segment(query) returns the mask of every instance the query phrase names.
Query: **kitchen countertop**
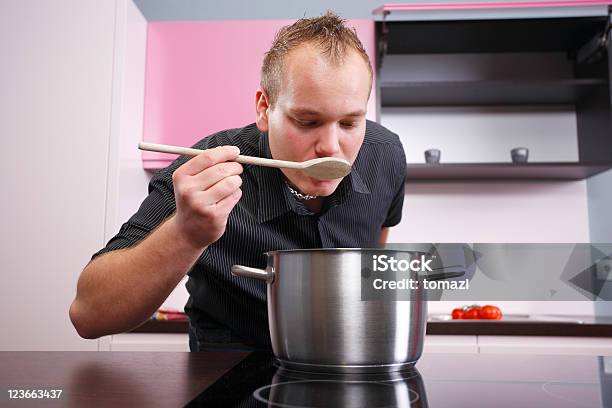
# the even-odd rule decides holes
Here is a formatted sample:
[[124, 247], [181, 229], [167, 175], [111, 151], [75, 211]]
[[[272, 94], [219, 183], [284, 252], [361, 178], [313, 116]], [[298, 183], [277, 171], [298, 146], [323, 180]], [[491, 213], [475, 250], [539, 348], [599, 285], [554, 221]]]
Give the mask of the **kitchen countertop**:
[[[305, 406], [317, 402], [323, 406], [369, 406], [456, 407], [492, 406], [499, 407], [612, 407], [612, 358], [587, 356], [541, 356], [484, 354], [480, 355], [445, 354], [424, 355], [417, 363], [417, 369], [389, 379], [353, 379], [349, 384], [344, 378], [285, 371], [276, 367], [270, 354], [259, 352], [249, 354], [229, 352], [201, 353], [168, 352], [0, 352], [0, 406], [24, 406], [29, 405], [73, 407], [174, 407], [183, 406], [197, 397], [199, 403], [191, 406]], [[8, 405], [8, 389], [62, 389], [62, 397], [58, 400], [19, 401]], [[281, 405], [260, 402], [262, 398], [282, 398]], [[295, 380], [285, 381], [287, 375]]]
[[[0, 407], [8, 406], [8, 389], [63, 389], [60, 400], [39, 400], [36, 405], [55, 407], [176, 407], [183, 406], [247, 355], [247, 353], [127, 352], [0, 352]], [[17, 401], [13, 406], [32, 406], [32, 401]]]
[[[539, 315], [508, 315], [499, 321], [473, 320], [464, 320], [458, 321], [446, 320], [448, 316], [440, 315], [431, 315], [427, 327], [427, 334], [438, 335], [478, 335], [555, 336], [590, 337], [612, 337], [612, 317], [574, 316]], [[149, 320], [130, 332], [137, 333], [188, 333], [188, 323], [184, 321], [163, 321]]]

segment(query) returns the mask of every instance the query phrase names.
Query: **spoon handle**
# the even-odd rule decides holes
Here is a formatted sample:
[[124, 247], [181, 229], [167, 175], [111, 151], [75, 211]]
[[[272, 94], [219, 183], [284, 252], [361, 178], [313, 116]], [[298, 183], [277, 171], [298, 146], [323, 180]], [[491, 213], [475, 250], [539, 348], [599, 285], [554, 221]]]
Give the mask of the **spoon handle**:
[[244, 164], [249, 164], [262, 166], [267, 167], [282, 168], [301, 169], [303, 168], [303, 164], [299, 162], [286, 161], [282, 160], [270, 159], [258, 157], [242, 155], [239, 155], [235, 161]]
[[[249, 164], [269, 167], [282, 168], [303, 169], [303, 163], [298, 162], [270, 159], [251, 156], [239, 155], [235, 161], [244, 164]], [[139, 145], [139, 149], [142, 150], [183, 155], [188, 156], [197, 156], [205, 150], [184, 147], [152, 143], [140, 142]]]

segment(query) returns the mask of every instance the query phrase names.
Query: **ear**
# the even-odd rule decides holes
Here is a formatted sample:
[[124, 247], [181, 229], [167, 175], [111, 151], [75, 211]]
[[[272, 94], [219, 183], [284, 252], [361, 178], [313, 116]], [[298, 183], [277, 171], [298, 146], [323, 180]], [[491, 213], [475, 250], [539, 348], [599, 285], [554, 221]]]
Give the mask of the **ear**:
[[270, 108], [270, 104], [268, 96], [262, 88], [258, 88], [256, 95], [256, 124], [258, 128], [261, 132], [268, 132], [268, 111]]

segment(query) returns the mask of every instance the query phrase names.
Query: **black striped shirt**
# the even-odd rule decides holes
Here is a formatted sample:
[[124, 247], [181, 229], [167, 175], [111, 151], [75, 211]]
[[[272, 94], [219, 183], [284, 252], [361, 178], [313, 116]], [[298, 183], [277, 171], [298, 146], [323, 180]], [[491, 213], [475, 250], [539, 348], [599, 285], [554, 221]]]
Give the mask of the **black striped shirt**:
[[[400, 221], [402, 212], [406, 163], [404, 152], [398, 136], [375, 122], [367, 121], [365, 138], [350, 174], [342, 180], [335, 192], [326, 199], [320, 212], [313, 213], [291, 195], [284, 181], [281, 171], [273, 168], [245, 165], [242, 175], [242, 197], [229, 216], [225, 234], [203, 252], [189, 273], [187, 288], [190, 295], [185, 310], [200, 338], [207, 342], [239, 342], [255, 346], [268, 346], [270, 342], [268, 330], [265, 283], [259, 280], [239, 278], [230, 275], [230, 267], [235, 264], [266, 268], [266, 251], [284, 249], [341, 247], [346, 248], [375, 247], [382, 228], [396, 225]], [[133, 246], [144, 238], [176, 209], [172, 181], [172, 171], [187, 161], [187, 157], [181, 156], [170, 165], [153, 176], [149, 185], [149, 194], [136, 212], [102, 250], [93, 255], [92, 259], [105, 252]], [[261, 132], [252, 124], [243, 128], [222, 131], [205, 138], [195, 144], [195, 148], [203, 149], [226, 145], [235, 145], [240, 148], [241, 154], [271, 158], [267, 134]]]

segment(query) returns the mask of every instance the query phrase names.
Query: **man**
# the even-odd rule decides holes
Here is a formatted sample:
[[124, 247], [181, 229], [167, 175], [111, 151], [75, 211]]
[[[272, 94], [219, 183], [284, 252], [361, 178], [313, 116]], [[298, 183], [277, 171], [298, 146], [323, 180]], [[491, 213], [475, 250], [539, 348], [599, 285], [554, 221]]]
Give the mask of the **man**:
[[[191, 160], [182, 156], [151, 180], [147, 197], [140, 208], [102, 250], [94, 255], [79, 279], [76, 298], [70, 309], [70, 317], [80, 335], [89, 338], [126, 331], [148, 319], [187, 273], [190, 297], [185, 309], [190, 319], [190, 346], [192, 351], [202, 350], [207, 344], [238, 343], [256, 347], [269, 347], [270, 342], [266, 314], [265, 283], [231, 276], [230, 267], [235, 264], [265, 268], [267, 250], [328, 247], [372, 247], [386, 240], [388, 228], [400, 222], [404, 193], [405, 157], [398, 136], [365, 118], [373, 75], [369, 59], [354, 31], [346, 27], [339, 17], [329, 12], [319, 18], [302, 19], [280, 31], [263, 62], [260, 87], [256, 93], [256, 123], [243, 128], [221, 131], [202, 140], [193, 147], [207, 150]], [[331, 156], [345, 159], [353, 164], [353, 171], [343, 179], [320, 181], [295, 170], [283, 170], [239, 164], [232, 161], [239, 154], [295, 161]]]

